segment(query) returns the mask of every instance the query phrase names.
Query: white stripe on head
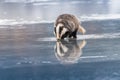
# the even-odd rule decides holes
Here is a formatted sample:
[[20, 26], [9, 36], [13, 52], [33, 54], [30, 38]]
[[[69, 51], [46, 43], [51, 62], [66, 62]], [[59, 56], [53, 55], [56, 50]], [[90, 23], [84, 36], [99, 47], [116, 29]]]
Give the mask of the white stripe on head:
[[59, 31], [60, 27], [65, 26], [61, 23], [59, 23], [56, 27], [56, 35], [57, 39], [60, 39], [60, 36]]
[[61, 37], [63, 35], [68, 31], [67, 28], [63, 28], [62, 32], [61, 33]]

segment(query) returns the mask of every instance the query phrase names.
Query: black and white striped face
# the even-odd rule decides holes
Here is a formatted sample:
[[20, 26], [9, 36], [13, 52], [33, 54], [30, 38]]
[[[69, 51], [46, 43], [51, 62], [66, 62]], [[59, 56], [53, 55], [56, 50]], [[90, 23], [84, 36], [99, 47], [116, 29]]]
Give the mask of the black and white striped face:
[[57, 39], [58, 40], [63, 39], [68, 36], [69, 33], [67, 27], [66, 29], [62, 23], [59, 23], [58, 25], [54, 27], [54, 33]]

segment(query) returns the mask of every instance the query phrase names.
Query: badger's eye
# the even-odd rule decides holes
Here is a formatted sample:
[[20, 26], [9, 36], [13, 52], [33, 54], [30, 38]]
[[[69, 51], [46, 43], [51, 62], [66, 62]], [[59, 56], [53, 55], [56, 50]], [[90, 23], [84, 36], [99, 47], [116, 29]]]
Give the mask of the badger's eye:
[[71, 33], [68, 31], [64, 33], [66, 34], [65, 35], [67, 36]]
[[60, 27], [59, 29], [59, 33], [60, 35], [63, 29], [63, 27]]

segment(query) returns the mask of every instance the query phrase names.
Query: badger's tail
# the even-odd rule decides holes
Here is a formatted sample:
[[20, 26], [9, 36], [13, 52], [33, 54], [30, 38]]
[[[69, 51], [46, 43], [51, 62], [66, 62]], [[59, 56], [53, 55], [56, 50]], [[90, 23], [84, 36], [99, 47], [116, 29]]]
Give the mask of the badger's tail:
[[78, 31], [82, 33], [83, 34], [87, 33], [86, 32], [86, 31], [80, 24], [78, 30]]

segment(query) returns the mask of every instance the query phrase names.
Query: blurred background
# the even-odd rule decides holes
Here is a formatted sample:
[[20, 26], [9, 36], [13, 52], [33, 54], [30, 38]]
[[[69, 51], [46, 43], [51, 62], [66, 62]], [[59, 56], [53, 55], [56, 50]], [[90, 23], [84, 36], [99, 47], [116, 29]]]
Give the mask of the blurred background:
[[0, 25], [22, 24], [27, 23], [27, 24], [32, 23], [50, 23], [54, 22], [57, 16], [63, 13], [67, 13], [76, 15], [82, 21], [97, 19], [113, 19], [120, 18], [120, 6], [119, 8], [120, 1], [118, 0], [0, 0]]

